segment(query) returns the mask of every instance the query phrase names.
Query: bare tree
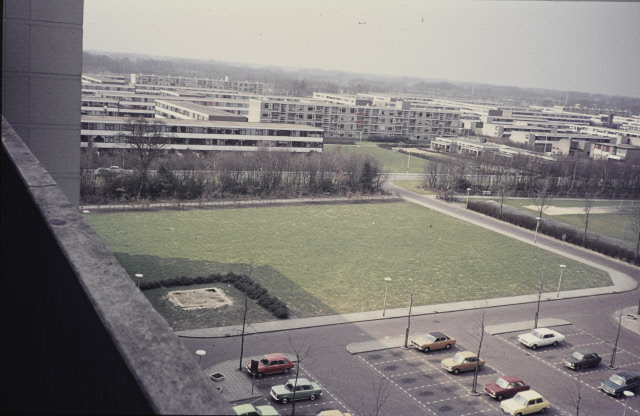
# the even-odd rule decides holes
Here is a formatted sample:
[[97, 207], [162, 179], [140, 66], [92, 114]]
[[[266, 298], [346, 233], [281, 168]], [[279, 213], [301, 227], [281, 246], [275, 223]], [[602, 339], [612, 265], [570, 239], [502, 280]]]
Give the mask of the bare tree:
[[378, 416], [388, 400], [390, 394], [389, 387], [389, 381], [386, 377], [382, 376], [373, 380], [371, 389], [368, 391], [372, 394], [366, 398], [362, 394], [360, 398], [360, 404], [363, 415], [373, 415]]
[[549, 180], [544, 180], [542, 184], [538, 188], [535, 194], [534, 201], [538, 211], [538, 217], [542, 218], [542, 214], [548, 207], [553, 200], [553, 196], [549, 193], [551, 188]]
[[480, 334], [478, 338], [478, 349], [476, 365], [474, 371], [471, 394], [477, 395], [477, 384], [478, 374], [480, 362], [481, 352], [484, 338], [485, 328], [485, 322], [486, 312], [488, 304], [485, 289], [485, 294], [484, 305], [482, 309], [481, 317], [477, 323], [479, 324]]
[[632, 211], [630, 223], [633, 231], [633, 235], [637, 237], [637, 241], [635, 255], [635, 264], [640, 266], [640, 205], [635, 207], [634, 207]]
[[162, 150], [169, 141], [169, 137], [164, 134], [165, 126], [162, 122], [157, 119], [153, 119], [141, 117], [135, 118], [128, 118], [123, 131], [119, 136], [120, 140], [127, 144], [130, 149], [137, 155], [138, 159], [137, 169], [140, 175], [140, 184], [138, 196], [140, 196], [147, 181], [148, 172], [152, 163], [161, 154]]
[[291, 415], [295, 416], [296, 396], [296, 388], [298, 384], [299, 374], [300, 370], [300, 366], [302, 362], [307, 360], [312, 354], [312, 344], [307, 342], [305, 338], [293, 338], [289, 335], [289, 348], [295, 357], [295, 378], [292, 401], [292, 410]]
[[[239, 371], [243, 371], [243, 361], [244, 339], [245, 335], [247, 318], [249, 305], [248, 299], [247, 289], [245, 285], [244, 296], [244, 303], [243, 320], [241, 332], [241, 347], [240, 352]], [[252, 274], [253, 266], [253, 261], [250, 262], [248, 278], [250, 279]]]
[[595, 201], [595, 198], [597, 194], [597, 190], [586, 190], [584, 198], [584, 211], [585, 215], [583, 219], [583, 222], [585, 226], [584, 231], [582, 243], [583, 247], [586, 241], [589, 222], [590, 216], [591, 211]]
[[576, 371], [576, 394], [575, 398], [576, 412], [576, 416], [579, 416], [580, 410], [580, 405], [582, 396], [581, 381], [581, 376], [580, 378], [581, 373], [580, 371]]

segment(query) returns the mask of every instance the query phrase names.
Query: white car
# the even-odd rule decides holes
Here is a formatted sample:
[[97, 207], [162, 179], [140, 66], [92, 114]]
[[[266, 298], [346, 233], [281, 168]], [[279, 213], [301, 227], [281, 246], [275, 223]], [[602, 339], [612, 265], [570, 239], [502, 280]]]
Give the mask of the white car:
[[566, 338], [561, 334], [556, 331], [546, 328], [537, 328], [530, 332], [531, 333], [523, 334], [518, 336], [518, 340], [524, 345], [534, 350], [541, 346], [546, 346], [551, 345], [556, 346]]

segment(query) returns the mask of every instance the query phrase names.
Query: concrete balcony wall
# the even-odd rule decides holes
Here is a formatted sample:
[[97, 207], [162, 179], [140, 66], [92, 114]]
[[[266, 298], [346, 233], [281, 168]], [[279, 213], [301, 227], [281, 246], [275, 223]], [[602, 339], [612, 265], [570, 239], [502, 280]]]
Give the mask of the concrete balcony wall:
[[52, 178], [3, 117], [1, 174], [2, 206], [1, 217], [3, 294], [1, 298], [3, 325], [3, 397], [0, 408], [3, 414], [25, 413], [176, 414], [231, 414], [231, 409], [198, 365], [195, 357], [185, 349], [163, 318], [159, 316], [116, 260], [63, 193]]

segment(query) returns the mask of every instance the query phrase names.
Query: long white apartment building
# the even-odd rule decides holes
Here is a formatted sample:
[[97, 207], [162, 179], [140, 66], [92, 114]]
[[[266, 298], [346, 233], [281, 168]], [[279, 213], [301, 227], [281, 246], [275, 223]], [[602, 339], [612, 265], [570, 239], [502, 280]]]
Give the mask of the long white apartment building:
[[582, 134], [599, 136], [614, 139], [621, 137], [625, 138], [627, 143], [636, 146], [640, 146], [640, 131], [616, 129], [612, 129], [603, 127], [593, 126], [569, 125], [569, 130]]
[[202, 105], [187, 101], [165, 100], [157, 99], [155, 106], [155, 118], [182, 119], [189, 119], [207, 121], [227, 121], [248, 122], [248, 117], [236, 114], [226, 111], [217, 109], [211, 106]]
[[[323, 152], [323, 129], [302, 125], [253, 123], [233, 121], [180, 119], [157, 119], [153, 121], [161, 124], [160, 135], [167, 138], [169, 142], [165, 147], [166, 150], [186, 151], [256, 151], [260, 148], [267, 148], [271, 150], [294, 152]], [[90, 144], [97, 149], [128, 149], [129, 147], [122, 135], [126, 135], [128, 119], [123, 117], [83, 116], [81, 122], [81, 147], [86, 148]]]
[[[598, 143], [609, 143], [611, 139], [606, 137], [567, 132], [569, 131], [559, 132], [538, 132], [516, 131], [511, 133], [510, 141], [515, 143], [524, 144], [532, 148], [536, 151], [543, 152], [551, 152], [554, 154], [559, 154], [568, 155], [573, 153], [579, 149], [585, 149], [579, 142]], [[564, 140], [568, 140], [568, 145], [554, 147], [554, 143], [559, 142]]]
[[453, 110], [431, 109], [405, 109], [406, 105], [399, 101], [390, 106], [337, 104], [337, 95], [330, 99], [333, 102], [321, 101], [319, 93], [316, 100], [302, 100], [295, 102], [285, 102], [270, 100], [249, 100], [249, 121], [258, 122], [276, 123], [281, 122], [312, 125], [323, 128], [328, 137], [344, 137], [358, 139], [374, 136], [404, 136], [415, 139], [432, 139], [438, 136], [447, 137], [456, 137], [459, 120], [459, 112]]
[[214, 79], [178, 76], [147, 74], [130, 74], [130, 84], [140, 84], [155, 85], [204, 88], [215, 88], [238, 91], [250, 92], [260, 94], [268, 90], [268, 85], [260, 82], [244, 81], [233, 81], [226, 77], [223, 79]]

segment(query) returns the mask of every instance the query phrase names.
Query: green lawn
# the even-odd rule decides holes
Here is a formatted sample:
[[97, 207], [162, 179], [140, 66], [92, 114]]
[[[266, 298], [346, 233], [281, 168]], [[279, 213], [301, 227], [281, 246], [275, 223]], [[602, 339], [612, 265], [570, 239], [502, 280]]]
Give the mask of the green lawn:
[[380, 161], [383, 172], [393, 174], [407, 173], [407, 163], [409, 167], [408, 173], [423, 173], [426, 160], [421, 158], [381, 148], [374, 144], [368, 143], [360, 145], [340, 145], [328, 144], [323, 146], [326, 152], [337, 150], [348, 153], [350, 152], [367, 153], [373, 155]]
[[[631, 223], [631, 213], [591, 213], [589, 217], [589, 231], [611, 237], [634, 244], [637, 243], [637, 235], [633, 234]], [[542, 215], [551, 219], [569, 224], [584, 229], [584, 221], [585, 215], [583, 212], [579, 214], [561, 215]], [[534, 201], [530, 199], [514, 199], [505, 201], [505, 204], [513, 207], [531, 212], [538, 212], [529, 208], [524, 208], [527, 206], [535, 205]], [[629, 207], [633, 205], [637, 206], [640, 202], [636, 201], [595, 201], [593, 206]], [[575, 199], [569, 200], [554, 199], [550, 204], [559, 207], [573, 207], [584, 208], [584, 201]]]
[[[433, 195], [436, 193], [431, 190], [427, 190], [422, 188], [423, 181], [415, 180], [396, 180], [393, 184], [400, 187], [411, 191], [421, 195]], [[392, 176], [391, 180], [395, 179]]]
[[[483, 287], [490, 298], [537, 293], [537, 283], [544, 268], [547, 278], [544, 289], [549, 292], [556, 289], [559, 263], [568, 265], [563, 277], [563, 290], [610, 285], [611, 281], [606, 273], [470, 224], [410, 203], [380, 203], [375, 204], [315, 205], [233, 209], [92, 214], [85, 217], [130, 274], [143, 273], [146, 280], [184, 275], [191, 276], [230, 271], [246, 273], [250, 262], [254, 264], [253, 277], [290, 307], [295, 316], [303, 317], [381, 309], [384, 293], [384, 277], [392, 277], [387, 302], [387, 308], [407, 307], [413, 278], [417, 285], [414, 306], [485, 298]], [[216, 326], [239, 322], [238, 306], [241, 296], [234, 295], [236, 310], [227, 312], [201, 312], [196, 323], [190, 323], [186, 313], [174, 310], [162, 300], [167, 291], [160, 290], [156, 293], [145, 293], [176, 330], [196, 326]], [[268, 320], [273, 318], [263, 315], [252, 315], [252, 320]]]

